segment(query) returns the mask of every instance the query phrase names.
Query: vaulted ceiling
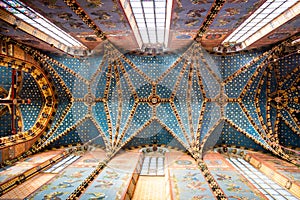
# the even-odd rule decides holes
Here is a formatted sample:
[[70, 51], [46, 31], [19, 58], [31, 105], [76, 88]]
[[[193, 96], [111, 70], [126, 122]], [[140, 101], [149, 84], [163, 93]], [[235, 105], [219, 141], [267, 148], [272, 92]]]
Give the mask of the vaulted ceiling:
[[[59, 27], [84, 44], [90, 50], [99, 51], [103, 50], [103, 42], [106, 38], [120, 50], [124, 52], [133, 51], [139, 51], [139, 47], [133, 31], [122, 5], [128, 4], [128, 1], [84, 0], [71, 1], [71, 0], [37, 0], [33, 1], [23, 1], [24, 4], [30, 7], [45, 17]], [[228, 36], [255, 12], [266, 0], [230, 0], [224, 1], [202, 0], [174, 0], [172, 8], [169, 41], [166, 50], [171, 52], [186, 49], [195, 40], [199, 41], [204, 48], [209, 51], [221, 51], [223, 40]], [[1, 26], [0, 33], [4, 35], [10, 36], [21, 42], [42, 50], [54, 52], [58, 52], [49, 40], [48, 44], [36, 38], [40, 34], [33, 29], [24, 31], [17, 28], [21, 26], [18, 19], [10, 18], [0, 22]], [[272, 45], [289, 37], [300, 31], [300, 19], [299, 14], [298, 15], [277, 28], [247, 47], [246, 49], [255, 49]]]
[[[1, 61], [1, 98], [7, 97], [10, 85], [11, 67], [22, 70], [22, 90], [19, 94], [20, 98], [32, 99], [31, 105], [20, 105], [23, 118], [23, 133], [9, 137], [9, 113], [1, 106], [1, 146], [7, 146], [40, 136], [32, 148], [34, 152], [49, 146], [56, 146], [80, 143], [91, 143], [105, 148], [109, 152], [117, 152], [120, 148], [151, 144], [168, 145], [187, 150], [198, 157], [209, 148], [223, 144], [269, 151], [297, 163], [285, 153], [286, 147], [296, 148], [300, 146], [299, 106], [299, 48], [292, 43], [299, 38], [300, 22], [299, 15], [247, 47], [245, 51], [230, 54], [213, 54], [225, 39], [265, 1], [239, 0], [217, 1], [173, 0], [169, 42], [165, 53], [160, 55], [146, 54], [140, 49], [121, 5], [123, 1], [102, 1], [96, 0], [82, 1], [56, 0], [58, 1], [36, 0], [25, 3], [84, 44], [88, 49], [85, 56], [70, 56], [58, 48], [62, 44], [53, 44], [50, 38], [42, 39], [43, 34], [36, 29], [32, 30], [1, 8], [1, 40], [9, 41], [34, 58], [34, 66], [29, 62], [16, 61], [6, 55]], [[222, 45], [221, 49], [230, 47]]]

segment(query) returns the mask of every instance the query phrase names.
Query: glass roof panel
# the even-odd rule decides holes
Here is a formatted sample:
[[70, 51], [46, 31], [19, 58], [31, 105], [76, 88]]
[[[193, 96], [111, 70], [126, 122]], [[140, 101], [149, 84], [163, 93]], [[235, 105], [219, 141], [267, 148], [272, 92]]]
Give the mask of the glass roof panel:
[[[286, 22], [286, 20], [279, 20], [280, 16], [284, 14], [288, 8], [291, 9], [293, 8], [297, 10], [293, 12], [299, 14], [300, 10], [300, 3], [296, 4], [297, 0], [268, 0], [262, 5], [247, 19], [233, 32], [222, 42], [222, 44], [229, 43], [237, 43], [244, 42], [251, 37], [251, 44], [268, 33], [276, 28], [282, 24]], [[243, 45], [244, 48], [250, 45], [250, 41]], [[272, 27], [275, 22], [277, 26]], [[260, 29], [264, 29], [264, 31], [260, 31]], [[258, 36], [254, 38], [253, 35]], [[269, 25], [271, 27], [265, 27]]]
[[36, 28], [65, 45], [71, 47], [81, 47], [86, 49], [86, 47], [70, 35], [65, 32], [48, 20], [32, 9], [27, 7], [27, 6], [17, 0], [3, 0], [0, 2], [0, 6], [13, 14], [17, 17], [23, 20], [32, 26]]
[[[173, 1], [168, 1], [168, 5], [166, 0], [133, 0], [129, 1], [131, 8], [131, 12], [126, 11], [128, 9], [126, 8], [125, 12], [128, 18], [129, 13], [132, 13], [135, 18], [135, 22], [138, 28], [138, 31], [134, 32], [136, 38], [141, 37], [142, 41], [142, 45], [139, 46], [142, 48], [146, 43], [148, 48], [153, 43], [154, 46], [157, 46], [157, 42], [161, 43], [161, 45], [166, 47], [168, 42], [168, 38], [170, 22], [171, 19], [169, 11], [172, 7]], [[123, 8], [125, 8], [124, 1], [121, 1]], [[168, 10], [168, 16], [166, 13]], [[131, 26], [135, 26], [132, 23]]]

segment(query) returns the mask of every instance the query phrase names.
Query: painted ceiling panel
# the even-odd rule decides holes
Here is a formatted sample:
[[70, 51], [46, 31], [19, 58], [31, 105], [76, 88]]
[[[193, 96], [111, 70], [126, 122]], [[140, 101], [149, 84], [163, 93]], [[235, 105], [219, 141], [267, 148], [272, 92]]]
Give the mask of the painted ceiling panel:
[[122, 8], [118, 2], [116, 1], [107, 0], [97, 1], [90, 1], [78, 0], [77, 2], [91, 18], [101, 30], [108, 33], [115, 30], [122, 31], [128, 31], [130, 30], [130, 26], [127, 21], [125, 14], [123, 12]]
[[[24, 3], [38, 12], [81, 42], [95, 52], [101, 52], [102, 48], [102, 39], [96, 36], [94, 30], [87, 25], [72, 9], [77, 9], [90, 19], [107, 37], [110, 41], [124, 53], [130, 51], [141, 51], [138, 46], [135, 37], [122, 8], [118, 1], [85, 1], [81, 0], [75, 2], [75, 7], [71, 9], [63, 0], [46, 1], [44, 0], [37, 0], [33, 1], [24, 1]], [[211, 9], [214, 4], [212, 0], [196, 1], [185, 0], [183, 1], [174, 1], [173, 3], [169, 43], [165, 50], [171, 52], [183, 50], [190, 46], [198, 31], [209, 14]], [[256, 10], [265, 0], [261, 1], [249, 0], [231, 0], [226, 2], [217, 14], [210, 25], [202, 37], [197, 39], [207, 50], [212, 51], [214, 47], [218, 47], [225, 38], [232, 32]], [[270, 45], [282, 40], [299, 32], [299, 14], [298, 16], [251, 45], [248, 49], [259, 48], [266, 45]], [[15, 26], [6, 24], [2, 21], [2, 34], [11, 36], [20, 41], [23, 40], [28, 44], [39, 49], [55, 52], [60, 52], [45, 42], [40, 41], [34, 37], [15, 30]]]
[[218, 14], [218, 17], [209, 28], [210, 29], [216, 31], [225, 30], [229, 33], [243, 23], [250, 15], [252, 13], [261, 5], [267, 0], [258, 1], [256, 0], [228, 0], [224, 5]]
[[208, 12], [209, 11], [213, 1], [209, 0], [211, 1], [204, 1], [197, 3], [194, 2], [196, 1], [175, 1], [173, 7], [173, 11], [171, 27], [172, 30], [185, 30], [183, 31], [192, 30], [198, 30], [200, 26], [203, 22]]
[[274, 43], [274, 40], [280, 42], [278, 41], [282, 41], [294, 35], [300, 31], [300, 15], [297, 15], [299, 16], [289, 21], [283, 25], [273, 31], [260, 39], [256, 42], [249, 46], [251, 47], [248, 48], [258, 48], [262, 46], [266, 46], [271, 45]]
[[63, 52], [42, 41], [30, 34], [26, 33], [19, 29], [17, 29], [9, 24], [1, 20], [0, 21], [0, 33], [4, 35], [8, 36], [26, 45], [31, 45], [29, 46], [48, 52], [46, 51], [50, 51], [53, 53], [57, 53], [61, 54]]
[[24, 1], [25, 5], [26, 4], [45, 17], [50, 21], [60, 28], [79, 40], [84, 44], [92, 49], [99, 44], [102, 40], [97, 39], [92, 31], [77, 15], [65, 4], [63, 0], [48, 1], [40, 0], [35, 1]]

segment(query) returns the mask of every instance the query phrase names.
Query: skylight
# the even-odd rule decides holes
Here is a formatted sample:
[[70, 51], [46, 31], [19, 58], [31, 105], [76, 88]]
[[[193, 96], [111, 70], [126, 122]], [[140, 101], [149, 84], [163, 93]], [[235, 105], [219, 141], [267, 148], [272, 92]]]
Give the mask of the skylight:
[[63, 44], [69, 47], [77, 47], [86, 48], [85, 46], [68, 34], [56, 26], [51, 22], [32, 9], [28, 7], [21, 2], [16, 0], [1, 0], [0, 2], [0, 6], [17, 17], [46, 34]]
[[222, 44], [226, 45], [231, 43], [235, 44], [240, 43], [242, 44], [242, 49], [250, 45], [256, 41], [269, 33], [297, 15], [299, 14], [300, 10], [300, 3], [297, 4], [298, 0], [268, 0], [262, 5], [246, 20], [232, 33], [224, 40]]
[[148, 47], [151, 48], [167, 48], [168, 44], [169, 33], [171, 17], [172, 0], [122, 0], [121, 3], [124, 9], [133, 31], [140, 48], [143, 49]]

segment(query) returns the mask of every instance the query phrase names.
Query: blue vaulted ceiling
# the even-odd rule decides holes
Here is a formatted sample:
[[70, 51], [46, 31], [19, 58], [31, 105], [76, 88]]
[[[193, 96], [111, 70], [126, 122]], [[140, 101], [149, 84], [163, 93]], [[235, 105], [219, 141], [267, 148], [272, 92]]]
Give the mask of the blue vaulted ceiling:
[[[273, 56], [277, 53], [274, 49], [257, 52], [244, 52], [232, 55], [222, 56], [208, 54], [198, 43], [194, 43], [187, 51], [180, 55], [175, 54], [151, 56], [142, 56], [131, 54], [124, 55], [108, 42], [103, 55], [95, 55], [84, 58], [73, 58], [48, 54], [44, 68], [50, 76], [58, 98], [58, 107], [53, 119], [53, 123], [47, 134], [42, 136], [38, 146], [56, 146], [80, 143], [89, 143], [99, 145], [109, 151], [123, 147], [128, 147], [154, 144], [171, 146], [192, 151], [203, 152], [216, 145], [232, 145], [260, 150], [268, 150], [275, 153], [279, 149], [290, 147], [299, 147], [299, 64], [300, 58], [299, 54], [292, 54], [277, 61], [272, 60]], [[30, 90], [38, 91], [29, 75], [24, 75], [23, 80], [22, 97], [34, 99], [37, 103], [33, 104], [34, 108], [21, 107], [23, 115], [24, 128], [31, 126], [35, 115], [43, 101], [38, 92], [31, 95]], [[4, 127], [9, 114], [1, 114], [1, 126]], [[6, 76], [11, 72], [5, 68], [1, 68], [1, 76]], [[1, 84], [4, 89], [8, 80], [1, 78]]]
[[[17, 97], [23, 99], [30, 99], [32, 103], [28, 104], [21, 104], [17, 109], [17, 115], [18, 119], [18, 124], [20, 131], [26, 131], [32, 127], [37, 119], [41, 110], [44, 100], [37, 83], [29, 73], [18, 71], [17, 74], [18, 77], [17, 80], [24, 80], [17, 83], [18, 87], [17, 92]], [[7, 136], [11, 136], [11, 111], [8, 105], [0, 105], [0, 137]], [[1, 81], [0, 88], [0, 98], [4, 98], [8, 97], [9, 92], [11, 89], [11, 76], [12, 72], [11, 68], [1, 67], [0, 70]]]

